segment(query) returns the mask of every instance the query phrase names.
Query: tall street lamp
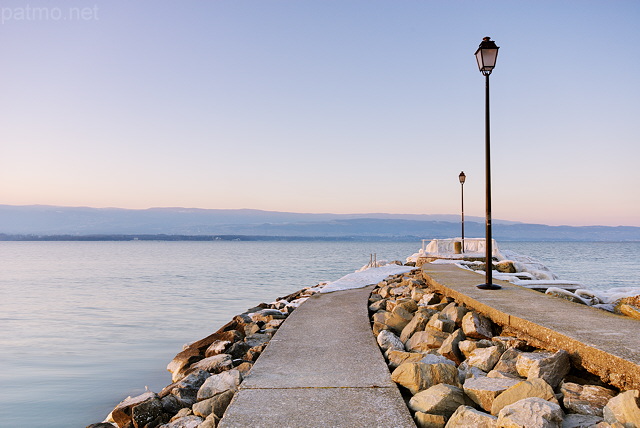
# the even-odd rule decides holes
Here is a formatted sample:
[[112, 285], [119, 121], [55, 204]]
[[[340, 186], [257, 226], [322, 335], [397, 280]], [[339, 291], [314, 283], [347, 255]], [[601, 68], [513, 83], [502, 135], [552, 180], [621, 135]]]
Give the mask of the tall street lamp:
[[475, 53], [480, 72], [485, 76], [486, 87], [485, 118], [485, 172], [486, 176], [485, 180], [486, 184], [486, 258], [485, 264], [486, 278], [486, 283], [476, 286], [480, 289], [496, 290], [501, 288], [500, 286], [492, 283], [492, 251], [491, 210], [491, 185], [490, 162], [490, 120], [489, 97], [489, 77], [495, 66], [499, 47], [488, 37], [484, 37]]
[[459, 181], [461, 185], [461, 250], [463, 254], [464, 252], [464, 191], [463, 187], [466, 179], [466, 176], [463, 171], [459, 174]]

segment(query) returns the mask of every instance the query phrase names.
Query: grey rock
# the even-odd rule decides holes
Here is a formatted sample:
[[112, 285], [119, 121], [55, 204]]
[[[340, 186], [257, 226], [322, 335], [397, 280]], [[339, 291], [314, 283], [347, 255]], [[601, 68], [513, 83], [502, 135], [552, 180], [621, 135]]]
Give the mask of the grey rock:
[[170, 385], [164, 388], [160, 395], [164, 399], [168, 394], [172, 394], [179, 402], [180, 407], [184, 407], [192, 405], [196, 401], [197, 391], [205, 381], [211, 374], [204, 370], [197, 369], [190, 374], [186, 376], [181, 380]]
[[205, 418], [213, 413], [219, 417], [221, 417], [231, 401], [236, 391], [228, 390], [205, 400], [195, 403], [192, 408], [195, 415]]
[[172, 422], [162, 425], [158, 428], [197, 428], [204, 420], [203, 418], [193, 415], [187, 416], [176, 420]]
[[151, 399], [132, 407], [132, 420], [135, 428], [143, 427], [153, 421], [157, 420], [162, 414], [163, 407], [160, 399], [156, 398]]
[[542, 399], [537, 397], [533, 397], [520, 400], [503, 408], [498, 415], [497, 427], [501, 427], [554, 428], [561, 428], [564, 415], [559, 405]]
[[562, 424], [562, 428], [589, 428], [593, 427], [604, 420], [602, 417], [592, 415], [574, 414], [566, 414]]
[[399, 337], [392, 332], [388, 330], [383, 330], [378, 334], [377, 338], [377, 342], [380, 347], [385, 351], [390, 349], [392, 350], [405, 351], [405, 347], [403, 342], [401, 341]]
[[228, 390], [237, 391], [238, 387], [242, 380], [242, 376], [239, 370], [233, 369], [222, 373], [210, 376], [202, 385], [198, 391], [197, 396], [197, 400], [199, 401], [210, 398], [220, 393]]
[[268, 343], [271, 338], [271, 335], [267, 334], [256, 333], [245, 337], [244, 342], [250, 346], [250, 347], [254, 347], [262, 345], [266, 343]]
[[447, 358], [441, 355], [431, 354], [427, 354], [419, 361], [426, 364], [436, 364], [440, 363], [447, 364], [451, 365], [455, 367], [456, 366], [454, 362], [453, 362]]

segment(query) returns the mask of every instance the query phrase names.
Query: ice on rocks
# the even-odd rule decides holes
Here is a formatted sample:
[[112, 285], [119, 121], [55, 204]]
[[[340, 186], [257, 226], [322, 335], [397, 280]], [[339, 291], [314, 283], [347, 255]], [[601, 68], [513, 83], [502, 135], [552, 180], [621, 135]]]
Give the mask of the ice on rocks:
[[365, 287], [369, 285], [376, 284], [383, 280], [390, 275], [409, 272], [415, 269], [415, 267], [405, 266], [401, 266], [394, 264], [372, 268], [357, 272], [346, 275], [335, 281], [327, 283], [320, 292], [324, 293]]

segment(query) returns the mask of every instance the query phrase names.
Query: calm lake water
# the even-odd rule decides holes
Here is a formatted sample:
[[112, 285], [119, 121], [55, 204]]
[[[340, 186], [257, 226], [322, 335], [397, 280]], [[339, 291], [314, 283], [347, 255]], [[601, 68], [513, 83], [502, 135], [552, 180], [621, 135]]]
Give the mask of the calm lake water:
[[[0, 277], [0, 359], [3, 369], [0, 375], [0, 427], [82, 427], [102, 420], [125, 396], [143, 393], [145, 385], [157, 392], [171, 382], [166, 366], [185, 343], [200, 339], [221, 327], [235, 315], [260, 302], [270, 302], [284, 295], [319, 282], [335, 280], [365, 265], [372, 253], [377, 253], [378, 259], [403, 260], [420, 248], [421, 242], [378, 243], [315, 242], [0, 242], [0, 259], [2, 266]], [[499, 247], [536, 257], [563, 279], [580, 281], [590, 288], [640, 286], [640, 269], [632, 257], [640, 253], [640, 243], [505, 243]]]

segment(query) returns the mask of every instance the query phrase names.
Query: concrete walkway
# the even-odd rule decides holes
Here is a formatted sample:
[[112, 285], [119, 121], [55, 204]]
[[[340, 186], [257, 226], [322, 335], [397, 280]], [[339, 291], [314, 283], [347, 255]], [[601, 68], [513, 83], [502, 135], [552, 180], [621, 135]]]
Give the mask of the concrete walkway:
[[503, 286], [502, 290], [479, 290], [475, 286], [485, 282], [484, 276], [446, 264], [425, 264], [423, 268], [423, 275], [428, 284], [444, 294], [487, 316], [518, 336], [527, 338], [533, 345], [553, 350], [564, 349], [570, 353], [573, 363], [599, 375], [604, 380], [622, 389], [640, 389], [640, 321], [550, 296], [503, 281], [493, 281]]
[[293, 312], [277, 332], [244, 381], [218, 426], [224, 428], [237, 427], [415, 427], [407, 407], [390, 375], [383, 356], [373, 336], [368, 317], [368, 298], [373, 286], [365, 288], [315, 295]]

